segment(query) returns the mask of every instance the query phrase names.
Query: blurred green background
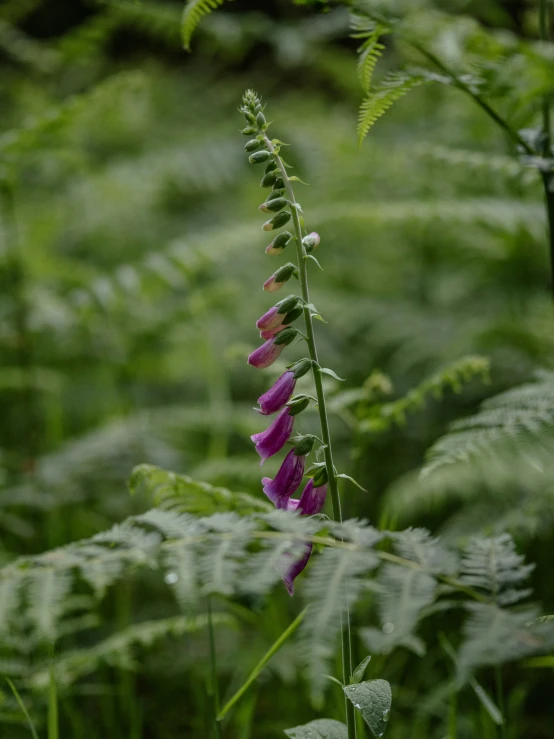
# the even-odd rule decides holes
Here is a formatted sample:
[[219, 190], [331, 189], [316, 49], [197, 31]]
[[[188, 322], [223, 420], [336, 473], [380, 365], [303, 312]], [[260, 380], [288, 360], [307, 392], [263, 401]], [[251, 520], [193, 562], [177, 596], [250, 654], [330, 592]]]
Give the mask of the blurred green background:
[[[308, 186], [297, 189], [308, 227], [322, 235], [317, 256], [325, 271], [311, 270], [313, 300], [329, 323], [316, 325], [321, 361], [347, 380], [342, 386], [328, 378], [338, 463], [368, 490], [344, 487], [344, 513], [394, 528], [421, 524], [458, 542], [471, 533], [509, 528], [536, 569], [533, 585], [547, 612], [552, 612], [552, 497], [540, 499], [537, 511], [520, 510], [521, 490], [495, 478], [470, 480], [467, 495], [409, 498], [426, 449], [459, 417], [475, 411], [482, 399], [530, 378], [537, 367], [552, 367], [554, 332], [544, 209], [539, 176], [512, 158], [505, 140], [480, 110], [454, 89], [421, 86], [396, 105], [358, 150], [355, 126], [361, 92], [356, 76], [356, 41], [349, 38], [348, 13], [340, 5], [327, 12], [282, 1], [235, 0], [207, 18], [194, 38], [192, 54], [182, 51], [179, 29], [182, 1], [87, 3], [79, 0], [5, 0], [0, 9], [0, 178], [3, 184], [0, 256], [0, 563], [87, 537], [148, 506], [147, 499], [129, 496], [125, 483], [133, 466], [144, 461], [261, 497], [259, 466], [249, 436], [264, 426], [251, 408], [268, 384], [302, 350], [298, 346], [268, 372], [258, 372], [246, 365], [246, 356], [259, 343], [254, 321], [273, 303], [260, 286], [282, 260], [265, 256], [258, 177], [244, 156], [238, 107], [245, 87], [263, 95], [274, 135], [292, 144], [285, 156]], [[63, 693], [60, 704], [63, 738], [209, 737], [205, 692], [207, 644], [203, 635], [163, 638], [137, 650], [132, 671], [104, 659]], [[296, 671], [294, 649], [285, 647], [228, 727], [229, 738], [271, 737], [315, 715]], [[379, 663], [383, 676], [401, 685], [388, 737], [448, 737], [443, 708], [428, 697], [442, 677], [437, 646], [422, 660], [402, 651]], [[472, 354], [490, 359], [490, 383], [478, 373], [457, 392], [447, 389], [401, 422], [361, 429], [351, 398], [379, 402], [396, 399], [436, 372]], [[296, 606], [282, 591], [263, 606], [263, 620], [218, 629], [221, 672], [229, 692], [289, 622]], [[505, 679], [512, 722], [508, 738], [545, 739], [554, 736], [551, 671], [507, 669]], [[126, 582], [100, 612], [97, 626], [105, 637], [130, 623], [177, 614], [170, 596], [144, 580]], [[458, 4], [457, 8], [505, 34], [535, 35], [536, 13], [530, 2]], [[459, 737], [495, 737], [496, 730], [471, 694], [463, 694]], [[0, 686], [0, 736], [17, 739], [30, 735], [6, 686]], [[0, 652], [0, 673], [23, 679], [33, 672], [36, 656], [30, 647], [16, 658], [8, 640]], [[383, 70], [398, 63], [394, 44], [387, 41]], [[300, 428], [312, 429], [317, 415], [304, 414]], [[43, 714], [40, 696], [32, 699], [38, 722]], [[330, 695], [326, 716], [342, 702]]]

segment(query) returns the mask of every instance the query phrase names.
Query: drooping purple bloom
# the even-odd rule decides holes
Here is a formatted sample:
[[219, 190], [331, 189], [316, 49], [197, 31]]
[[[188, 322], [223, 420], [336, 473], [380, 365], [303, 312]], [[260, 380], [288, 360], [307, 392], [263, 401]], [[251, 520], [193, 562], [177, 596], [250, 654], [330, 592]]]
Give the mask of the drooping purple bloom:
[[274, 338], [271, 338], [255, 350], [248, 358], [248, 363], [257, 368], [266, 368], [275, 362], [285, 347], [285, 344], [274, 344]]
[[292, 598], [294, 594], [294, 580], [305, 568], [310, 558], [313, 546], [311, 542], [306, 542], [304, 546], [304, 553], [293, 560], [288, 568], [282, 577], [289, 594]]
[[273, 329], [281, 325], [286, 313], [280, 313], [278, 306], [272, 306], [265, 314], [260, 317], [256, 323], [256, 327], [260, 330], [268, 330]]
[[285, 406], [266, 430], [251, 437], [256, 446], [256, 450], [261, 458], [261, 465], [268, 458], [280, 451], [288, 440], [292, 432], [294, 420], [289, 408]]
[[299, 456], [295, 454], [295, 449], [292, 449], [285, 458], [277, 474], [274, 479], [264, 477], [262, 480], [263, 490], [266, 495], [274, 504], [277, 509], [286, 509], [289, 500], [300, 484], [304, 473], [305, 456]]
[[277, 326], [277, 327], [260, 331], [260, 337], [266, 339], [274, 338], [279, 332], [283, 330], [287, 326], [281, 325]]
[[299, 500], [289, 499], [287, 506], [288, 510], [297, 511], [302, 515], [313, 515], [320, 512], [324, 506], [327, 490], [327, 486], [323, 485], [319, 487], [314, 487], [314, 480], [310, 478], [303, 491]]
[[274, 413], [281, 409], [289, 400], [294, 390], [296, 382], [295, 373], [290, 370], [281, 375], [271, 388], [258, 399], [260, 407], [260, 412], [264, 415], [269, 415]]

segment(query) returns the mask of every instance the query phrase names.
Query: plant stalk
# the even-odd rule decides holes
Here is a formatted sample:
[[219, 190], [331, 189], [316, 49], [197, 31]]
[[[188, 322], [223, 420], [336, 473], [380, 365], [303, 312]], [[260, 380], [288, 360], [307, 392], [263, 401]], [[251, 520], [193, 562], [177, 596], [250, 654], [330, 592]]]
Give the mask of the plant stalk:
[[[324, 456], [328, 479], [328, 485], [331, 497], [333, 518], [337, 521], [342, 521], [340, 499], [332, 452], [330, 433], [321, 373], [319, 365], [312, 317], [309, 306], [310, 302], [307, 269], [307, 255], [302, 240], [302, 230], [294, 192], [283, 161], [275, 152], [273, 145], [267, 136], [264, 136], [266, 145], [274, 155], [281, 174], [289, 202], [290, 201], [296, 241], [296, 247], [302, 296], [304, 303], [304, 314], [306, 329], [306, 339], [310, 357], [314, 363], [312, 368], [324, 447]], [[352, 656], [349, 609], [346, 596], [344, 608], [341, 614], [342, 657], [343, 684], [348, 685], [352, 671]], [[352, 703], [345, 698], [346, 716], [348, 739], [356, 739], [355, 709]]]
[[[554, 171], [546, 171], [542, 173], [548, 222], [548, 234], [551, 268], [551, 287], [554, 298]], [[542, 154], [547, 160], [552, 161], [552, 143], [551, 120], [551, 96], [547, 93], [543, 96], [542, 105], [542, 131], [543, 135]], [[539, 0], [539, 17], [540, 39], [544, 42], [549, 41], [550, 17], [547, 0]]]
[[211, 596], [208, 596], [207, 601], [208, 625], [210, 656], [210, 677], [211, 687], [212, 709], [214, 732], [216, 739], [222, 739], [222, 729], [218, 717], [220, 708], [219, 695], [219, 690], [217, 676], [217, 663], [214, 632], [212, 614]]

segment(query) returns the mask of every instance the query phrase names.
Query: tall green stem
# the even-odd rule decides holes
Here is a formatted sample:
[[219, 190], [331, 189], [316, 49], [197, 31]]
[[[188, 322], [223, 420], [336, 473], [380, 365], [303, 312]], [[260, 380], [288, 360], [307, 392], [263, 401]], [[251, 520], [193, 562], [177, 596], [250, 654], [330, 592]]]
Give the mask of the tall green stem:
[[[331, 497], [333, 517], [336, 521], [342, 521], [340, 499], [333, 457], [326, 403], [317, 351], [312, 317], [309, 305], [310, 301], [307, 270], [307, 255], [302, 240], [302, 231], [298, 209], [292, 185], [283, 162], [277, 154], [269, 138], [265, 135], [265, 142], [268, 149], [275, 154], [275, 159], [281, 173], [288, 199], [290, 201], [296, 241], [296, 246], [302, 297], [304, 301], [304, 314], [306, 329], [306, 338], [310, 357], [313, 362], [313, 374], [322, 434], [324, 458], [328, 477], [328, 485]], [[349, 610], [345, 583], [345, 603], [341, 617], [343, 683], [348, 684], [352, 671], [352, 655]], [[348, 739], [355, 739], [356, 735], [354, 704], [345, 699]]]
[[[554, 296], [554, 172], [545, 170], [542, 174], [548, 220], [548, 231], [550, 255], [552, 270], [552, 290]], [[542, 102], [543, 156], [552, 162], [552, 153], [551, 116], [550, 112], [551, 98], [550, 94], [544, 94]], [[549, 41], [550, 17], [547, 0], [539, 0], [539, 15], [540, 37], [542, 41]]]
[[207, 602], [208, 624], [210, 655], [210, 674], [212, 706], [211, 706], [213, 718], [214, 732], [216, 739], [222, 739], [222, 731], [220, 722], [218, 720], [218, 716], [220, 709], [219, 690], [217, 676], [217, 667], [215, 641], [213, 625], [211, 597], [208, 595]]

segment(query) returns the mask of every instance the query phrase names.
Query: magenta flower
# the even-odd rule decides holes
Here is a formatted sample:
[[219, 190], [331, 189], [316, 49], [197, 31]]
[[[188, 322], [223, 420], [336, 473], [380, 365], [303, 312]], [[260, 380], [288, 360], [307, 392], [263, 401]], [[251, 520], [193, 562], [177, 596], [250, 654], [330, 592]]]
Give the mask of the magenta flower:
[[266, 340], [273, 338], [281, 331], [287, 326], [283, 325], [280, 325], [276, 327], [271, 329], [269, 329], [260, 331], [260, 337]]
[[276, 305], [271, 308], [263, 315], [260, 317], [256, 323], [256, 327], [261, 331], [265, 331], [273, 329], [281, 325], [283, 320], [286, 316], [286, 312], [283, 313], [279, 312], [279, 305]]
[[256, 449], [261, 458], [261, 465], [268, 458], [280, 451], [288, 440], [292, 432], [294, 420], [289, 408], [285, 407], [276, 417], [272, 423], [266, 430], [251, 437], [252, 441], [255, 443]]
[[275, 338], [270, 338], [253, 352], [248, 358], [248, 363], [257, 368], [264, 368], [268, 367], [275, 362], [285, 347], [285, 344], [275, 344]]
[[289, 500], [300, 484], [304, 473], [305, 456], [295, 454], [295, 449], [293, 449], [286, 456], [277, 474], [274, 479], [264, 477], [262, 481], [264, 493], [278, 509], [286, 509]]
[[314, 480], [310, 478], [304, 489], [299, 500], [289, 499], [287, 506], [287, 510], [296, 510], [302, 515], [313, 515], [320, 512], [324, 506], [327, 490], [326, 484], [319, 487], [314, 487]]
[[288, 370], [282, 375], [278, 379], [271, 388], [258, 399], [261, 414], [265, 415], [269, 415], [274, 413], [281, 409], [289, 400], [294, 390], [296, 382], [295, 374], [292, 370]]
[[299, 557], [293, 560], [288, 568], [282, 577], [289, 594], [292, 598], [294, 594], [294, 580], [305, 568], [310, 558], [313, 546], [311, 542], [304, 543], [304, 553]]

